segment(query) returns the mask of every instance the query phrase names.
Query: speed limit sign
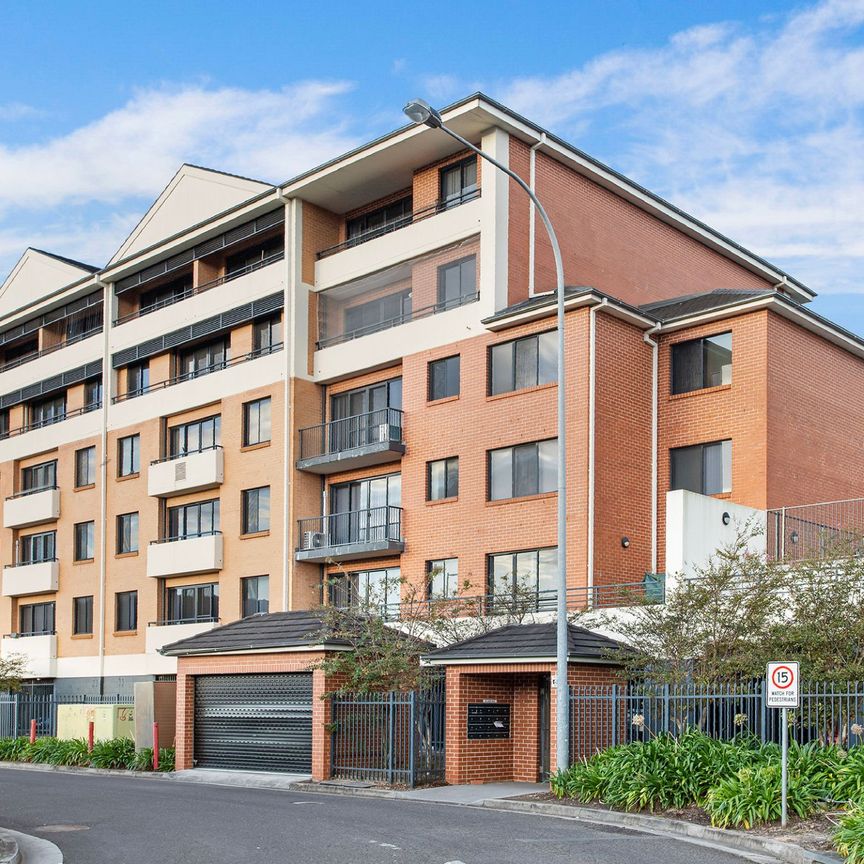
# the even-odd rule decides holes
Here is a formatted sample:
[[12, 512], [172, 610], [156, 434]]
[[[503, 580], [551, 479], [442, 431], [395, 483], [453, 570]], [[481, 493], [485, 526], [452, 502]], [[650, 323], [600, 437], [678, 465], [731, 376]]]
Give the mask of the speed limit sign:
[[794, 661], [781, 661], [767, 664], [766, 677], [766, 707], [785, 708], [799, 708], [799, 663]]

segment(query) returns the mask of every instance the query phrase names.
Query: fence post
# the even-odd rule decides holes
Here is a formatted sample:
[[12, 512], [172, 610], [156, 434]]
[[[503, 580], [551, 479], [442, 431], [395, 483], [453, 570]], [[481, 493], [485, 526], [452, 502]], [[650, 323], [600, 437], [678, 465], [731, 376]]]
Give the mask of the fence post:
[[389, 739], [388, 754], [388, 784], [392, 785], [394, 772], [394, 755], [395, 733], [395, 695], [392, 690], [389, 694], [389, 726], [388, 735]]
[[18, 739], [19, 735], [19, 693], [15, 692], [13, 695], [13, 737]]
[[613, 747], [617, 745], [618, 732], [618, 684], [612, 684], [612, 694], [611, 698], [612, 702], [612, 745]]
[[409, 767], [410, 785], [412, 789], [416, 784], [415, 768], [415, 756], [417, 749], [418, 730], [417, 715], [416, 690], [411, 690], [409, 696], [410, 727], [411, 731], [410, 740]]
[[767, 740], [767, 731], [766, 727], [767, 721], [767, 714], [766, 695], [765, 691], [764, 680], [758, 682], [758, 688], [760, 703], [760, 725], [761, 729], [760, 733], [761, 741], [764, 744]]
[[665, 683], [663, 690], [663, 698], [664, 702], [663, 707], [663, 732], [667, 734], [669, 733], [669, 728], [670, 696], [670, 688], [668, 683]]
[[152, 765], [153, 771], [159, 771], [159, 723], [154, 721], [152, 725], [153, 743], [153, 754]]

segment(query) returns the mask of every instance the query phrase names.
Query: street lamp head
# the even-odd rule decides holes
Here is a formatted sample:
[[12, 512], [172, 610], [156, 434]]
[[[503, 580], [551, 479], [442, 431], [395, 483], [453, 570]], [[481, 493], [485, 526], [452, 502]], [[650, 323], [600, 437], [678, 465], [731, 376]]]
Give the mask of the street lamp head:
[[424, 100], [420, 99], [414, 99], [407, 103], [403, 109], [403, 111], [413, 122], [425, 124], [431, 128], [440, 128], [443, 124], [442, 118], [437, 110]]

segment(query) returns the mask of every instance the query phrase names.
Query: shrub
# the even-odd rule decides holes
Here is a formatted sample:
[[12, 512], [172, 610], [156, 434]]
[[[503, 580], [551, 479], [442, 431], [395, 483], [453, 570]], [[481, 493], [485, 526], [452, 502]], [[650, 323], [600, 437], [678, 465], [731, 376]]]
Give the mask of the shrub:
[[135, 759], [135, 748], [134, 741], [130, 738], [119, 738], [96, 742], [90, 755], [90, 761], [93, 767], [104, 769], [128, 769], [133, 766]]
[[834, 845], [838, 852], [845, 857], [847, 864], [864, 864], [864, 809], [855, 806], [840, 818], [839, 825], [833, 836]]
[[87, 741], [83, 739], [71, 739], [59, 741], [59, 746], [55, 752], [54, 756], [55, 760], [52, 764], [71, 766], [88, 766], [90, 763], [90, 755], [88, 748]]
[[850, 750], [846, 758], [839, 764], [832, 793], [832, 797], [842, 802], [851, 802], [864, 808], [864, 745], [858, 745]]

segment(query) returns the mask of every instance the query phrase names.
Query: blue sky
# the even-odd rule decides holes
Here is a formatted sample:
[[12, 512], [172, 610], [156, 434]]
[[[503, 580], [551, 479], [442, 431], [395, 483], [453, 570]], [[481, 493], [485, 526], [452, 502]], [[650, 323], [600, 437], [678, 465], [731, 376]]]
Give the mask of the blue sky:
[[36, 4], [4, 0], [0, 44], [0, 277], [29, 244], [100, 265], [107, 260], [183, 160], [277, 182], [403, 123], [400, 105], [417, 94], [441, 105], [481, 88], [793, 273], [821, 293], [813, 308], [864, 334], [864, 0], [828, 0], [812, 3], [692, 2], [473, 2], [450, 22], [426, 3], [390, 2], [312, 4], [209, 2], [123, 4], [84, 0]]

